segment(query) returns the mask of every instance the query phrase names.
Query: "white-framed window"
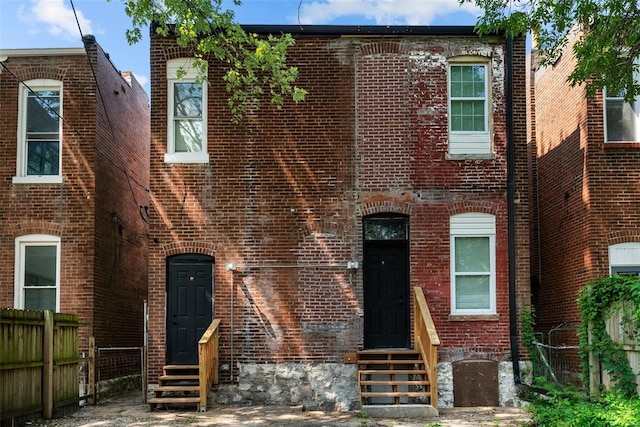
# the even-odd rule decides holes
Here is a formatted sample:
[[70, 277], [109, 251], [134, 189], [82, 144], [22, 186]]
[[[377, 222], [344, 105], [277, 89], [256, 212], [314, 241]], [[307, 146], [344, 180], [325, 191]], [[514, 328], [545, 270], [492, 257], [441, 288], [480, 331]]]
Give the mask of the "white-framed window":
[[453, 156], [462, 155], [470, 155], [487, 156], [491, 154], [489, 80], [489, 62], [478, 62], [476, 57], [474, 62], [465, 62], [461, 57], [459, 62], [450, 62], [448, 68], [449, 155]]
[[640, 101], [628, 102], [624, 101], [624, 92], [616, 94], [610, 93], [604, 89], [604, 102], [605, 106], [604, 110], [605, 138], [606, 142], [640, 142]]
[[451, 293], [451, 314], [471, 315], [496, 314], [495, 235], [495, 218], [492, 214], [476, 213], [465, 213], [456, 215], [450, 217], [450, 247]]
[[[165, 156], [165, 163], [209, 163], [209, 158], [207, 147], [207, 110], [206, 106], [207, 94], [207, 84], [197, 81], [198, 71], [193, 65], [193, 60], [183, 58], [167, 61], [168, 99], [168, 131], [167, 152]], [[179, 70], [186, 72], [183, 76], [178, 77]]]
[[625, 274], [640, 275], [640, 242], [630, 242], [613, 245], [610, 245], [608, 249], [610, 269], [610, 274]]
[[63, 85], [61, 81], [46, 79], [36, 79], [24, 82], [20, 86], [18, 104], [18, 130], [16, 175], [13, 179], [13, 183], [62, 183], [61, 167], [62, 163], [62, 123]]
[[14, 298], [15, 308], [29, 310], [53, 310], [58, 312], [60, 307], [60, 253], [61, 239], [57, 236], [33, 234], [19, 237], [15, 240], [15, 287]]

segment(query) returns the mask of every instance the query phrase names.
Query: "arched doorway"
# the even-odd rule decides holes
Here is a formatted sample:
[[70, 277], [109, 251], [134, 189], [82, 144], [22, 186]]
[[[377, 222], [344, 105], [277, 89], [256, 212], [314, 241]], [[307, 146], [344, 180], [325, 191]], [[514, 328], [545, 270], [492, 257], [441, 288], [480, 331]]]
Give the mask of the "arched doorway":
[[210, 324], [213, 318], [213, 301], [214, 291], [213, 280], [214, 258], [209, 256], [196, 254], [180, 254], [167, 259], [167, 364], [198, 364], [198, 341]]
[[365, 217], [363, 221], [364, 254], [363, 267], [364, 307], [364, 345], [366, 349], [383, 348], [407, 348], [410, 344], [409, 312], [410, 308], [409, 275], [409, 219], [406, 215], [390, 214], [383, 214]]

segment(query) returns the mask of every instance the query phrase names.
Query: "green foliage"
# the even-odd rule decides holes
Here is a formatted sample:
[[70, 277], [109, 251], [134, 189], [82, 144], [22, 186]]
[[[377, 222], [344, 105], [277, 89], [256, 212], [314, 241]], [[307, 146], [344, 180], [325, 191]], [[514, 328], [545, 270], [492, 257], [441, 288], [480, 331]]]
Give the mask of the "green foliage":
[[635, 99], [640, 93], [640, 84], [632, 75], [639, 72], [640, 42], [640, 7], [637, 0], [517, 0], [506, 2], [502, 0], [458, 0], [462, 3], [474, 3], [485, 11], [476, 25], [481, 34], [502, 29], [509, 35], [522, 35], [533, 29], [537, 39], [538, 49], [544, 66], [554, 63], [568, 42], [567, 36], [573, 29], [584, 30], [574, 48], [577, 65], [568, 79], [571, 85], [587, 83], [588, 94], [593, 95], [597, 89], [606, 87], [609, 92], [617, 94], [623, 90], [628, 101]]
[[598, 356], [604, 369], [609, 372], [613, 383], [613, 390], [622, 396], [630, 398], [636, 396], [636, 376], [633, 372], [621, 344], [613, 342], [606, 330], [605, 319], [609, 317], [610, 310], [617, 310], [623, 307], [623, 303], [628, 301], [633, 303], [633, 313], [627, 308], [623, 323], [636, 330], [640, 325], [640, 279], [636, 276], [611, 276], [592, 281], [583, 288], [577, 301], [581, 312], [581, 322], [578, 334], [580, 342], [580, 352], [582, 367], [583, 382], [588, 385], [589, 359], [589, 351]]
[[532, 415], [533, 425], [543, 427], [628, 427], [636, 425], [640, 419], [640, 399], [636, 397], [630, 399], [620, 395], [607, 394], [599, 398], [588, 398], [576, 393], [556, 390], [550, 391], [548, 396], [534, 398], [528, 408]]
[[[228, 101], [234, 119], [239, 120], [245, 115], [248, 109], [254, 109], [259, 107], [261, 99], [266, 96], [278, 109], [282, 108], [287, 97], [296, 102], [304, 100], [306, 94], [305, 90], [294, 85], [298, 72], [297, 67], [289, 67], [286, 62], [286, 50], [296, 42], [289, 34], [264, 38], [254, 34], [248, 34], [241, 26], [234, 22], [234, 15], [232, 11], [223, 9], [223, 0], [164, 0], [160, 2], [153, 0], [122, 0], [125, 5], [125, 11], [130, 18], [133, 28], [127, 31], [127, 38], [130, 43], [138, 42], [141, 38], [143, 29], [153, 23], [157, 33], [164, 36], [175, 35], [179, 46], [189, 49], [200, 64], [200, 80], [206, 80], [206, 59], [213, 58], [226, 65], [226, 73], [224, 79], [229, 96]], [[240, 0], [233, 0], [234, 4], [241, 5]]]
[[[605, 320], [615, 311], [623, 309], [623, 323], [629, 336], [633, 336], [640, 326], [640, 278], [636, 276], [612, 276], [591, 281], [580, 293], [578, 303], [581, 313], [581, 323], [579, 331], [580, 351], [585, 379], [585, 384], [588, 384], [588, 357], [590, 350], [599, 357], [603, 367], [608, 371], [614, 383], [612, 392], [606, 392], [599, 396], [590, 396], [549, 382], [543, 377], [536, 378], [536, 386], [547, 391], [545, 395], [529, 394], [530, 404], [528, 408], [532, 415], [532, 425], [543, 427], [624, 427], [637, 426], [640, 419], [640, 398], [636, 392], [635, 376], [620, 344], [614, 343], [607, 333]], [[534, 321], [534, 312], [524, 311], [522, 317], [522, 340], [529, 348], [535, 340], [533, 333]]]

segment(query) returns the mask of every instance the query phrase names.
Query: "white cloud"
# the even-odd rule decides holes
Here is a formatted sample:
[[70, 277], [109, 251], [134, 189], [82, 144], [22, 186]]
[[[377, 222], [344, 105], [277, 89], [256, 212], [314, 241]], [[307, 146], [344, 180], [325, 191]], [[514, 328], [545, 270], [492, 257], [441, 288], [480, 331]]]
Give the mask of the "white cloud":
[[480, 9], [473, 5], [466, 3], [461, 6], [458, 0], [321, 0], [308, 3], [302, 2], [300, 9], [300, 23], [309, 25], [314, 24], [327, 24], [341, 17], [354, 16], [361, 16], [369, 20], [373, 20], [376, 25], [431, 25], [439, 17], [462, 11], [475, 15], [479, 14]]
[[149, 81], [149, 80], [148, 76], [134, 72], [133, 73], [135, 77], [135, 78], [141, 86], [146, 88], [147, 84]]
[[[29, 31], [44, 31], [58, 38], [66, 40], [80, 40], [80, 35], [76, 18], [71, 7], [65, 4], [65, 0], [31, 0], [28, 6], [20, 8], [19, 13], [19, 19], [31, 25]], [[93, 30], [90, 21], [76, 7], [77, 18], [84, 35], [93, 34]]]

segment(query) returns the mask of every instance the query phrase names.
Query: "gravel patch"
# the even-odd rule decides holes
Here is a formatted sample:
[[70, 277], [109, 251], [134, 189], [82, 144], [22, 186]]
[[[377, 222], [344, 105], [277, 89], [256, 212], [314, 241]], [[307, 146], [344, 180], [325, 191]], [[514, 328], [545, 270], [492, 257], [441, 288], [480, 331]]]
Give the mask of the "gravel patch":
[[251, 406], [247, 407], [223, 406], [210, 407], [205, 413], [196, 412], [193, 408], [158, 408], [153, 411], [149, 411], [149, 405], [143, 403], [140, 395], [117, 399], [94, 406], [84, 406], [77, 412], [60, 419], [35, 421], [26, 425], [32, 427], [100, 427], [123, 426], [131, 427], [200, 426], [238, 426], [337, 427], [470, 427], [474, 426], [497, 427], [514, 427], [530, 425], [530, 415], [526, 410], [519, 408], [463, 408], [441, 409], [439, 417], [424, 419], [374, 419], [361, 412], [337, 412], [303, 411], [301, 406]]

